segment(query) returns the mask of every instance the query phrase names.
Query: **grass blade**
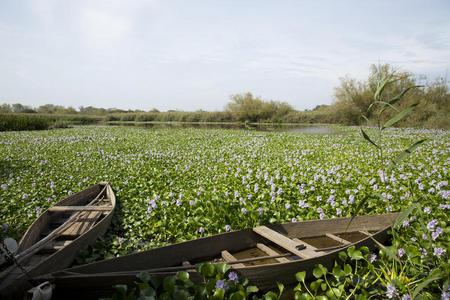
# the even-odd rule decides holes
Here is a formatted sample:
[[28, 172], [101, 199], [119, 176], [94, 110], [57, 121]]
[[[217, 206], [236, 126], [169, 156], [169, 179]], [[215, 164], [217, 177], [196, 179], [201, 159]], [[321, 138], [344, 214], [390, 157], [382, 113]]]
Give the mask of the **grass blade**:
[[408, 156], [417, 148], [428, 139], [423, 139], [415, 143], [400, 153], [393, 159], [392, 159], [390, 164], [388, 168], [388, 170], [390, 170], [396, 165]]
[[408, 217], [411, 212], [419, 206], [419, 202], [416, 202], [406, 210], [402, 211], [398, 217], [396, 219], [393, 226], [396, 227], [398, 227], [401, 223], [402, 225], [403, 220]]
[[375, 142], [374, 143], [361, 127], [360, 129], [363, 137], [365, 138], [363, 139], [365, 139], [377, 148], [380, 149], [380, 148]]
[[402, 119], [414, 109], [419, 103], [420, 102], [416, 102], [395, 116], [384, 124], [381, 130], [390, 127]]
[[435, 270], [435, 272], [431, 272], [429, 276], [416, 287], [413, 293], [412, 298], [413, 299], [426, 287], [432, 282], [439, 279], [443, 278], [443, 272], [439, 270]]
[[419, 88], [424, 86], [418, 85], [415, 86], [411, 86], [402, 91], [401, 93], [392, 99], [388, 102], [386, 104], [382, 109], [380, 112], [381, 113], [385, 111], [388, 107], [390, 107], [395, 108], [391, 105], [393, 105], [399, 101], [408, 91], [414, 88]]

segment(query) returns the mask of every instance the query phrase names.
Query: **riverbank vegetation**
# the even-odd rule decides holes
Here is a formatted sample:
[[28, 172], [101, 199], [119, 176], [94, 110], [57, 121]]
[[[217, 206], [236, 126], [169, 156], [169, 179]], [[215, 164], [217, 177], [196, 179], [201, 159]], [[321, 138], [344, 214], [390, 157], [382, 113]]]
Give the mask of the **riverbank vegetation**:
[[[401, 121], [396, 125], [402, 127], [417, 127], [450, 129], [450, 93], [446, 77], [433, 80], [429, 80], [423, 76], [418, 76], [410, 72], [397, 70], [386, 64], [371, 67], [370, 73], [367, 79], [359, 81], [349, 76], [340, 79], [340, 85], [335, 88], [333, 104], [329, 105], [318, 105], [310, 110], [301, 111], [295, 110], [289, 103], [278, 101], [267, 101], [248, 93], [232, 95], [229, 102], [222, 111], [187, 111], [171, 110], [164, 112], [153, 109], [149, 111], [96, 108], [91, 106], [75, 108], [49, 104], [34, 108], [17, 103], [12, 105], [6, 104], [0, 105], [1, 119], [7, 114], [22, 114], [21, 119], [38, 115], [53, 119], [57, 119], [74, 124], [87, 124], [117, 122], [212, 122], [275, 123], [311, 123], [354, 125], [359, 124], [361, 114], [365, 113], [372, 102], [379, 78], [391, 73], [401, 78], [385, 88], [384, 95], [388, 98], [394, 97], [407, 89], [403, 97], [401, 102], [393, 105], [395, 109], [384, 116], [387, 120], [394, 115], [395, 110], [400, 111], [414, 103], [420, 102], [417, 108], [411, 112], [408, 118]], [[374, 117], [370, 113], [367, 117], [374, 123]], [[419, 88], [406, 89], [417, 85]]]

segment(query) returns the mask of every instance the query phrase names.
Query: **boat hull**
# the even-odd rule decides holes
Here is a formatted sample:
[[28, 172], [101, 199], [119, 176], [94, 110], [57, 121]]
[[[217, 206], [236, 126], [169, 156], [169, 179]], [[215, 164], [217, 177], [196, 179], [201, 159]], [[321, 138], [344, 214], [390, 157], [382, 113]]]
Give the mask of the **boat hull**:
[[[91, 299], [110, 296], [114, 293], [112, 286], [116, 284], [126, 284], [134, 286], [136, 279], [135, 275], [142, 271], [163, 276], [175, 275], [177, 268], [181, 271], [183, 262], [189, 261], [192, 265], [204, 261], [211, 261], [220, 254], [223, 249], [233, 253], [238, 252], [244, 249], [254, 247], [259, 243], [267, 243], [266, 239], [255, 233], [252, 228], [238, 231], [216, 235], [123, 256], [112, 259], [67, 269], [42, 278], [40, 280], [49, 280], [56, 284], [55, 294], [66, 297]], [[323, 232], [334, 233], [349, 231], [360, 231], [371, 232], [371, 236], [367, 236], [355, 242], [340, 247], [316, 249], [322, 251], [320, 256], [303, 259], [292, 260], [288, 262], [241, 266], [237, 264], [232, 267], [247, 278], [262, 291], [275, 290], [279, 281], [287, 287], [296, 283], [295, 273], [306, 270], [308, 278], [312, 276], [312, 270], [316, 264], [321, 264], [331, 269], [340, 251], [344, 250], [351, 246], [359, 247], [366, 246], [372, 250], [375, 246], [374, 239], [382, 243], [386, 242], [390, 226], [398, 214], [391, 215], [377, 215], [356, 217], [349, 227], [349, 218], [307, 221], [298, 223], [290, 223], [268, 226], [290, 238], [300, 237], [305, 240]], [[190, 273], [191, 279], [195, 282], [201, 279], [194, 269], [183, 268]]]

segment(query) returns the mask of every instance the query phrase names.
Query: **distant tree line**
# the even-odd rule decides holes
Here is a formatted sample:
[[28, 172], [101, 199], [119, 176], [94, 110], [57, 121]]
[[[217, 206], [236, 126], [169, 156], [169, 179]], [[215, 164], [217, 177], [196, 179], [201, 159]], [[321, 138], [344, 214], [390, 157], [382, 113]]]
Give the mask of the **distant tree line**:
[[[163, 112], [153, 109], [149, 111], [135, 110], [123, 110], [115, 108], [106, 109], [89, 106], [76, 108], [47, 104], [34, 108], [17, 103], [0, 105], [0, 114], [39, 114], [58, 118], [69, 122], [85, 124], [101, 122], [227, 122], [318, 123], [352, 125], [358, 124], [360, 115], [366, 111], [373, 99], [373, 95], [376, 89], [378, 79], [389, 73], [394, 73], [402, 78], [387, 87], [384, 93], [388, 98], [398, 94], [407, 87], [421, 85], [420, 88], [410, 89], [399, 103], [395, 104], [396, 109], [400, 110], [416, 102], [420, 102], [419, 106], [406, 118], [400, 122], [399, 126], [442, 128], [449, 129], [450, 97], [447, 79], [439, 78], [433, 81], [428, 81], [424, 76], [418, 77], [409, 72], [395, 70], [390, 64], [371, 65], [370, 74], [366, 80], [359, 81], [348, 76], [340, 78], [340, 85], [334, 90], [334, 102], [330, 105], [317, 105], [313, 110], [298, 111], [286, 102], [263, 100], [249, 93], [232, 95], [229, 102], [223, 111], [210, 112], [201, 110], [191, 112], [174, 110]], [[386, 118], [392, 117], [386, 114]]]

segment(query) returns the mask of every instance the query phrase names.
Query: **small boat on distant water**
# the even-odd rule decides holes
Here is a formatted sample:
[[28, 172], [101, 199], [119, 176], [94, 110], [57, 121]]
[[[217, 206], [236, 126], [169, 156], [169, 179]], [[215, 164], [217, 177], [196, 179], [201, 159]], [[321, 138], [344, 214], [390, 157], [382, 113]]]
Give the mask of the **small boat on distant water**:
[[301, 270], [311, 271], [317, 263], [329, 268], [333, 266], [339, 252], [353, 245], [357, 247], [366, 246], [373, 250], [375, 244], [374, 239], [382, 243], [387, 240], [388, 230], [397, 217], [397, 213], [386, 215], [371, 215], [355, 217], [350, 223], [350, 218], [340, 218], [289, 223], [263, 226], [206, 237], [93, 263], [67, 269], [41, 277], [39, 282], [48, 281], [56, 285], [54, 295], [66, 299], [92, 299], [111, 296], [114, 292], [112, 285], [123, 284], [135, 285], [135, 275], [142, 271], [163, 276], [172, 275], [181, 270], [188, 271], [194, 281], [199, 280], [199, 275], [195, 270], [194, 264], [208, 261], [213, 263], [224, 262], [231, 264], [233, 269], [249, 279], [251, 283], [265, 291], [277, 288], [277, 281], [289, 286], [296, 282], [295, 274]]
[[23, 236], [12, 261], [11, 257], [0, 265], [0, 299], [16, 299], [21, 297], [27, 289], [34, 285], [27, 280], [34, 281], [35, 277], [68, 267], [73, 261], [79, 251], [91, 244], [100, 236], [105, 233], [110, 224], [116, 203], [116, 199], [111, 187], [108, 183], [101, 183], [72, 195], [49, 208], [36, 219]]

